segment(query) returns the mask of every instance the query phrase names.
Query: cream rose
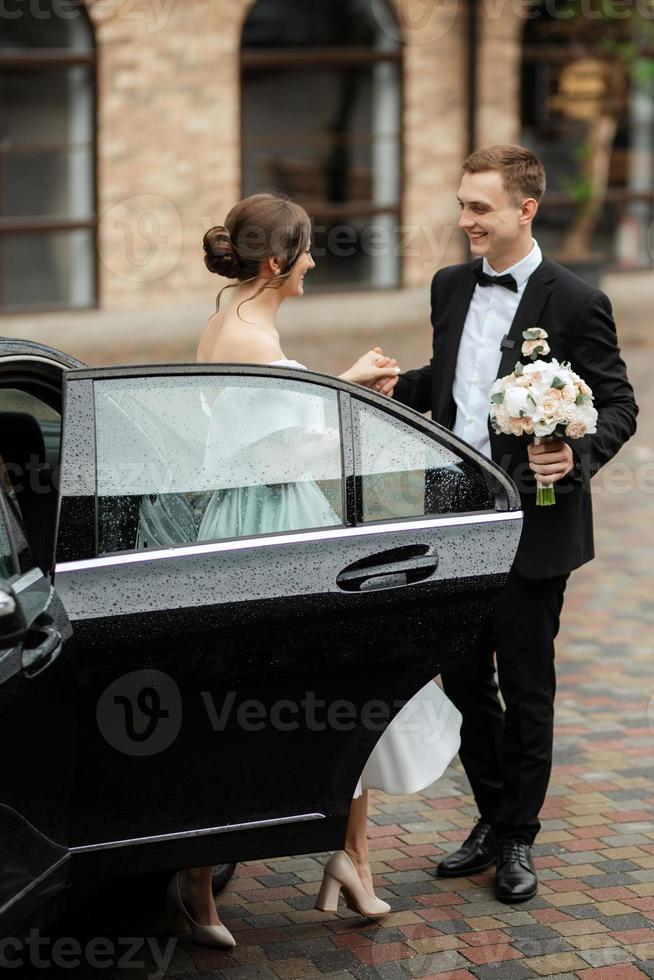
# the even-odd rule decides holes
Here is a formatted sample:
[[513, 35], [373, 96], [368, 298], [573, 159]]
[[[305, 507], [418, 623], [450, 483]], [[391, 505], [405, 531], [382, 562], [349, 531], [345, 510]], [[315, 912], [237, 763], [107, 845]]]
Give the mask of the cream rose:
[[548, 394], [542, 399], [541, 406], [543, 414], [549, 417], [551, 417], [555, 415], [559, 409], [559, 402]]
[[565, 434], [572, 439], [579, 439], [586, 435], [587, 431], [587, 428], [584, 422], [577, 420], [569, 422], [565, 430]]

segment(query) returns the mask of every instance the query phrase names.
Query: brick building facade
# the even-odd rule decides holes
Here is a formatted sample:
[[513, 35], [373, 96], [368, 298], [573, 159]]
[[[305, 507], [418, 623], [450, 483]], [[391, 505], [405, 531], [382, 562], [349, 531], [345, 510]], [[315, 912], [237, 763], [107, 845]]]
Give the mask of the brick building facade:
[[[243, 194], [243, 120], [242, 67], [244, 26], [259, 4], [290, 12], [294, 0], [85, 0], [84, 22], [87, 36], [78, 60], [95, 84], [93, 151], [95, 158], [95, 213], [78, 220], [97, 240], [97, 264], [92, 287], [64, 291], [57, 302], [19, 294], [20, 309], [57, 308], [98, 305], [103, 310], [136, 310], [207, 300], [216, 293], [217, 281], [205, 271], [200, 243], [205, 228], [222, 221], [228, 209]], [[471, 67], [471, 18], [468, 3], [448, 0], [428, 6], [423, 0], [338, 0], [364, 10], [395, 60], [401, 120], [396, 134], [399, 168], [393, 247], [401, 256], [386, 285], [409, 287], [428, 283], [436, 266], [462, 258], [465, 248], [456, 227], [457, 211], [454, 195], [462, 162], [469, 149], [471, 106], [476, 144], [523, 139], [523, 36], [527, 21], [518, 4], [476, 6], [474, 50]], [[16, 226], [25, 250], [29, 235], [40, 233], [37, 217], [14, 219], [3, 217], [5, 238], [0, 240], [11, 257]], [[276, 117], [283, 130], [285, 109], [271, 90], [268, 142], [274, 138]], [[0, 70], [18, 73], [26, 67], [7, 56], [0, 45]], [[70, 277], [82, 266], [70, 258], [52, 265]], [[9, 286], [0, 295], [0, 309], [14, 310]], [[281, 16], [278, 26], [280, 39], [288, 32], [290, 21]], [[75, 4], [69, 1], [66, 8], [72, 23]], [[18, 255], [5, 269], [20, 268]], [[303, 85], [299, 72], [291, 85]], [[55, 16], [58, 4], [49, 0]], [[55, 234], [65, 235], [65, 223]]]

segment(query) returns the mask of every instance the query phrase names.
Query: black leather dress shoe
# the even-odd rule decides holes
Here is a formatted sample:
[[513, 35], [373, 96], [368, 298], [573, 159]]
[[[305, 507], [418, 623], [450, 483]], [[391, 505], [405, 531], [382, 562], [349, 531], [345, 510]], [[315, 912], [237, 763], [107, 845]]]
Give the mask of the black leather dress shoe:
[[480, 820], [458, 850], [444, 858], [437, 866], [438, 875], [444, 877], [456, 877], [470, 875], [486, 869], [496, 861], [497, 851], [497, 843], [491, 825]]
[[537, 878], [531, 856], [531, 846], [521, 841], [508, 840], [501, 843], [498, 850], [497, 869], [495, 883], [495, 893], [498, 900], [505, 903], [512, 904], [526, 901], [535, 896], [537, 892]]

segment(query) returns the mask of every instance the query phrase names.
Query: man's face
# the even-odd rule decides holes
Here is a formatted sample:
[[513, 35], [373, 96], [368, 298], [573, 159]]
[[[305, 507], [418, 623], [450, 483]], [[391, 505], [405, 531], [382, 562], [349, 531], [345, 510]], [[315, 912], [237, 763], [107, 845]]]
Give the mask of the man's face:
[[460, 212], [459, 227], [463, 229], [469, 238], [472, 254], [479, 257], [484, 256], [494, 266], [494, 259], [500, 260], [511, 254], [524, 233], [526, 225], [520, 205], [513, 200], [503, 185], [501, 174], [497, 170], [473, 174], [464, 173], [458, 192]]

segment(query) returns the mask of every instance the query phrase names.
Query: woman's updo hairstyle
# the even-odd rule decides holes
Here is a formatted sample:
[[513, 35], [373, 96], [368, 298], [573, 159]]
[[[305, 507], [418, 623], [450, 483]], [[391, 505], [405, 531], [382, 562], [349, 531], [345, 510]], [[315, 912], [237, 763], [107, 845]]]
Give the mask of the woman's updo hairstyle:
[[226, 217], [224, 226], [216, 226], [205, 233], [203, 245], [205, 254], [204, 260], [209, 271], [230, 279], [237, 279], [241, 283], [259, 278], [261, 262], [274, 257], [280, 265], [281, 275], [274, 279], [266, 280], [260, 290], [281, 286], [299, 257], [308, 247], [311, 235], [310, 219], [302, 207], [287, 197], [268, 193], [262, 193], [248, 197], [236, 205]]
[[205, 234], [203, 246], [205, 254], [204, 258], [205, 264], [209, 271], [228, 279], [237, 278], [239, 273], [239, 260], [233, 245], [229, 231], [223, 226], [218, 226], [211, 229]]

